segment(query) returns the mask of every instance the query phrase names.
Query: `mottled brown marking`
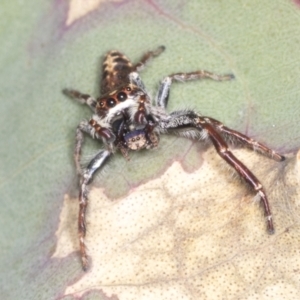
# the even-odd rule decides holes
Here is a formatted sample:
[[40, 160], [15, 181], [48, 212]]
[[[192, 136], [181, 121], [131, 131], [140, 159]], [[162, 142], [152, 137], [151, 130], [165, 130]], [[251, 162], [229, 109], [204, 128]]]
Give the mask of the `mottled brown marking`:
[[101, 94], [106, 94], [111, 91], [129, 82], [128, 77], [129, 73], [133, 70], [132, 64], [128, 58], [120, 52], [116, 51], [111, 51], [107, 53], [104, 59], [102, 69]]
[[109, 52], [111, 56], [115, 56], [122, 55], [120, 52], [112, 50], [112, 51]]
[[[129, 74], [131, 70], [131, 68], [126, 65], [122, 63], [117, 63], [116, 65], [115, 63], [113, 70], [119, 73], [117, 74], [115, 74], [119, 77], [117, 78], [124, 77], [123, 73]], [[124, 72], [120, 74], [119, 74], [120, 71]]]
[[116, 57], [114, 60], [113, 59], [114, 63], [126, 64], [128, 63], [128, 59], [127, 61], [123, 56], [121, 57]]
[[91, 119], [89, 122], [89, 124], [93, 127], [97, 124], [95, 120]]
[[105, 70], [102, 75], [103, 80], [104, 79], [109, 76], [109, 72], [106, 70]]

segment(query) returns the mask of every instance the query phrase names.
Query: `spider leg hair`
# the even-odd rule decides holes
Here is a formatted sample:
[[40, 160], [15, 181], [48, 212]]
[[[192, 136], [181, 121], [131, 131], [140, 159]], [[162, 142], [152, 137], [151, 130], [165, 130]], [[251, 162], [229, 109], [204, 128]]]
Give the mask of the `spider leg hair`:
[[225, 126], [220, 122], [212, 118], [210, 118], [206, 117], [206, 120], [210, 120], [209, 121], [223, 136], [232, 138], [236, 140], [243, 145], [254, 150], [256, 150], [278, 161], [282, 161], [286, 158], [273, 150], [255, 140], [237, 131], [231, 129]]
[[240, 161], [239, 161], [229, 149], [227, 144], [212, 122], [211, 123], [209, 118], [203, 117], [198, 115], [192, 111], [183, 111], [179, 111], [171, 114], [169, 118], [161, 121], [160, 127], [160, 131], [163, 133], [172, 132], [175, 128], [175, 134], [177, 129], [190, 127], [195, 128], [201, 132], [203, 137], [207, 136], [211, 141], [220, 157], [224, 159], [229, 165], [235, 169], [239, 176], [245, 180], [248, 185], [255, 191], [262, 201], [264, 212], [267, 222], [267, 229], [270, 234], [274, 233], [274, 228], [272, 216], [269, 204], [268, 199], [262, 185], [253, 173]]
[[88, 260], [85, 242], [86, 230], [86, 213], [88, 202], [88, 186], [91, 182], [96, 171], [100, 169], [106, 162], [110, 156], [112, 152], [105, 150], [100, 150], [94, 157], [83, 171], [82, 175], [80, 178], [79, 204], [78, 228], [78, 232], [80, 248], [80, 252], [82, 263], [83, 269], [85, 272], [88, 268]]

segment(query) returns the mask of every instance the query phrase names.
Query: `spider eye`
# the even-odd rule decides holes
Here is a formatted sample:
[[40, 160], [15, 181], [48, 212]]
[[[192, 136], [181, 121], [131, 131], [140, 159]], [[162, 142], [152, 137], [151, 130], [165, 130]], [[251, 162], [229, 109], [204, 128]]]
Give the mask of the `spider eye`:
[[124, 102], [127, 98], [127, 97], [126, 93], [122, 92], [121, 92], [117, 94], [117, 99], [122, 102], [123, 100]]
[[126, 87], [126, 91], [131, 91], [131, 88], [130, 87]]
[[115, 106], [116, 104], [116, 103], [115, 99], [111, 98], [110, 98], [108, 99], [107, 100], [107, 106], [111, 108]]

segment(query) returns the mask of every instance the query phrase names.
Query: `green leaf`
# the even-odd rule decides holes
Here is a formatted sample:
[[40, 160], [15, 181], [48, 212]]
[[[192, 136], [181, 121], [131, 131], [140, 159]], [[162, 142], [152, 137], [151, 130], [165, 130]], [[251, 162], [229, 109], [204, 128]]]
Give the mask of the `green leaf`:
[[[160, 45], [166, 45], [166, 51], [153, 61], [141, 74], [150, 93], [155, 95], [159, 80], [172, 73], [204, 69], [222, 74], [233, 73], [237, 79], [229, 82], [198, 81], [173, 85], [169, 101], [169, 111], [179, 108], [193, 108], [205, 115], [210, 116], [284, 153], [292, 152], [299, 148], [300, 141], [298, 129], [300, 107], [299, 98], [300, 63], [299, 59], [300, 11], [298, 2], [281, 0], [245, 1], [162, 1], [158, 0], [136, 1], [86, 1], [79, 10], [75, 8], [77, 1], [53, 1], [45, 4], [37, 0], [26, 3], [5, 1], [0, 12], [0, 64], [1, 88], [0, 130], [1, 248], [1, 294], [4, 299], [55, 299], [65, 294], [67, 286], [77, 282], [81, 276], [86, 279], [80, 268], [76, 235], [76, 177], [72, 158], [75, 128], [81, 120], [91, 115], [89, 110], [66, 98], [61, 92], [63, 88], [70, 87], [98, 96], [101, 59], [108, 50], [115, 49], [122, 51], [133, 61], [137, 61], [143, 53]], [[130, 154], [130, 163], [117, 154], [93, 183], [94, 200], [103, 193], [109, 198], [102, 200], [107, 207], [114, 198], [121, 206], [121, 199], [152, 179], [158, 179], [177, 160], [187, 174], [202, 170], [208, 158], [213, 160], [217, 154], [206, 154], [199, 143], [163, 135], [158, 150]], [[163, 295], [160, 299], [175, 298], [178, 291], [187, 298], [192, 297], [191, 290], [201, 299], [209, 298], [209, 290], [205, 289], [202, 274], [214, 282], [208, 275], [208, 270], [216, 271], [217, 260], [207, 261], [201, 256], [194, 273], [189, 267], [179, 269], [165, 281], [163, 274], [155, 273], [153, 277], [145, 273], [114, 282], [114, 278], [100, 272], [99, 281], [85, 290], [98, 289], [91, 297], [98, 299], [131, 299], [121, 287], [129, 283], [136, 287], [148, 286], [139, 294], [131, 290], [133, 299], [147, 299], [156, 294]], [[281, 163], [258, 161], [256, 165], [247, 156], [243, 157], [266, 182], [267, 192], [273, 195], [269, 189], [280, 182], [282, 196], [274, 197], [290, 205], [288, 194], [298, 189], [298, 182], [291, 184], [274, 171]], [[229, 293], [226, 284], [234, 281], [233, 277], [221, 279], [212, 289], [230, 299], [235, 297], [248, 298], [259, 284], [246, 280], [243, 262], [232, 267], [239, 292]], [[277, 266], [284, 275], [271, 277], [257, 292], [260, 298], [266, 295], [273, 285], [280, 291], [299, 293], [298, 286], [294, 284], [299, 264], [294, 252], [293, 257], [295, 266], [294, 271], [283, 272], [282, 265], [289, 258], [283, 253], [283, 263]], [[168, 212], [161, 210], [155, 224], [144, 225], [156, 227], [162, 239], [177, 238], [198, 250], [199, 244], [190, 243], [191, 231], [182, 236], [164, 235], [165, 225], [161, 216]], [[244, 238], [250, 233], [248, 252], [255, 246], [256, 233], [260, 247], [269, 238], [264, 231], [264, 223], [261, 217], [258, 221], [261, 232], [247, 228]], [[193, 219], [199, 214], [199, 225], [194, 234], [211, 239], [210, 231], [200, 220], [210, 221], [214, 214], [210, 212], [208, 220], [195, 208]], [[135, 236], [143, 246], [134, 245], [132, 240], [126, 241], [131, 245], [122, 252], [126, 261], [127, 249], [131, 254], [142, 249], [146, 252], [142, 239], [151, 240], [152, 231]], [[175, 207], [186, 207], [173, 194], [174, 206], [171, 210], [174, 218], [168, 219], [169, 229], [184, 228], [177, 224], [181, 219]], [[289, 223], [278, 221], [278, 234], [272, 239], [284, 244], [284, 229], [297, 223], [291, 216], [291, 211], [287, 210]], [[57, 242], [63, 235], [58, 229], [63, 225], [69, 238], [65, 257], [57, 255]], [[232, 206], [224, 215], [224, 220], [228, 218], [244, 230], [247, 223], [238, 219], [248, 210], [244, 207], [231, 219]], [[87, 139], [83, 158], [85, 162], [101, 145]], [[223, 223], [226, 239], [222, 242], [239, 248], [240, 242], [235, 234], [230, 235]], [[228, 202], [238, 206], [244, 193], [242, 184], [236, 183], [237, 195]], [[284, 253], [285, 248], [277, 243], [264, 257], [263, 266], [268, 265], [268, 260], [277, 249]], [[227, 183], [225, 174], [216, 184], [208, 181], [207, 186], [217, 190]], [[178, 253], [172, 249], [178, 263], [185, 263], [185, 252]], [[189, 209], [206, 202], [204, 197], [188, 204]], [[155, 263], [163, 263], [156, 255], [153, 263], [149, 255], [146, 262], [155, 269]], [[293, 243], [299, 236], [299, 228], [295, 225], [291, 234]], [[61, 215], [65, 196], [65, 208], [75, 206], [69, 214]], [[275, 173], [273, 182], [266, 181], [269, 168]], [[89, 239], [88, 248], [102, 249], [103, 245], [95, 244]], [[162, 284], [152, 291], [149, 279]], [[286, 170], [292, 170], [295, 163], [292, 159], [287, 162]], [[274, 211], [280, 215], [279, 202], [273, 202]], [[200, 279], [192, 289], [187, 288], [194, 278]], [[229, 246], [224, 251], [224, 258], [231, 259]], [[118, 288], [105, 290], [104, 286], [113, 284]], [[242, 260], [242, 252], [235, 253], [237, 258]], [[148, 216], [142, 208], [140, 218]], [[186, 189], [177, 186], [179, 195]], [[296, 209], [298, 204], [294, 199], [291, 204]], [[255, 206], [254, 210], [260, 218], [259, 208]], [[92, 216], [92, 212], [87, 223], [93, 224]], [[212, 164], [214, 176], [218, 167]], [[153, 213], [155, 207], [144, 207]], [[74, 199], [74, 203], [67, 205], [69, 199]], [[170, 268], [169, 263], [159, 269]], [[287, 176], [298, 176], [290, 171]], [[168, 189], [161, 185], [162, 192]], [[187, 210], [189, 217], [193, 210]], [[280, 279], [286, 286], [280, 285]], [[203, 187], [204, 181], [198, 184]]]

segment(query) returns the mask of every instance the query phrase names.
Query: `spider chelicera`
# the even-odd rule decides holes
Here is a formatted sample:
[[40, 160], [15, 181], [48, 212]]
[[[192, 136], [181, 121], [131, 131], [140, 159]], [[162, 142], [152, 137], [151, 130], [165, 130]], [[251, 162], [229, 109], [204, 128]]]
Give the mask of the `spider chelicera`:
[[[193, 140], [210, 140], [218, 153], [246, 182], [262, 201], [267, 224], [268, 233], [274, 233], [274, 228], [270, 206], [264, 188], [255, 176], [242, 162], [237, 159], [229, 149], [225, 140], [229, 138], [247, 147], [257, 150], [278, 161], [282, 161], [286, 158], [271, 149], [239, 132], [232, 130], [213, 118], [202, 116], [192, 110], [180, 110], [169, 113], [166, 111], [171, 84], [175, 81], [185, 81], [201, 79], [211, 79], [217, 81], [226, 81], [235, 78], [232, 74], [219, 75], [203, 70], [187, 73], [175, 73], [164, 78], [161, 83], [154, 103], [147, 92], [143, 83], [138, 73], [150, 59], [157, 56], [166, 49], [163, 45], [155, 50], [145, 53], [138, 63], [134, 64], [123, 54], [115, 50], [108, 52], [104, 59], [101, 86], [101, 96], [96, 98], [72, 89], [65, 89], [64, 93], [68, 96], [88, 105], [94, 113], [89, 121], [83, 120], [76, 129], [76, 141], [74, 155], [76, 168], [80, 178], [79, 183], [79, 205], [78, 228], [80, 251], [83, 269], [88, 270], [88, 258], [85, 244], [86, 226], [86, 212], [88, 200], [88, 191], [87, 187], [91, 182], [96, 171], [100, 169], [107, 161], [110, 156], [118, 150], [128, 159], [128, 154], [130, 150], [150, 149], [158, 146], [160, 134], [176, 134]], [[86, 168], [82, 169], [80, 161], [83, 142], [85, 133], [98, 140], [103, 141], [104, 147], [92, 159]]]

